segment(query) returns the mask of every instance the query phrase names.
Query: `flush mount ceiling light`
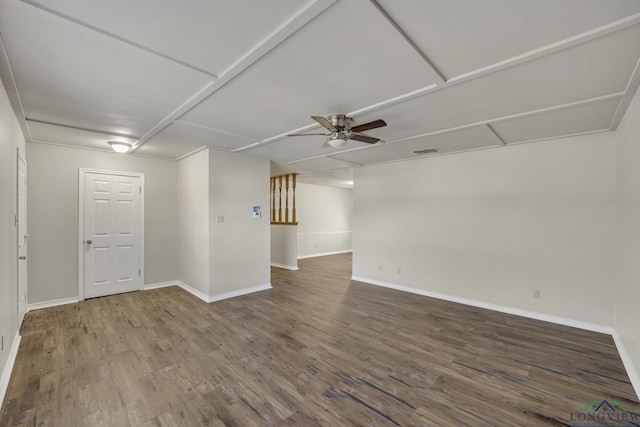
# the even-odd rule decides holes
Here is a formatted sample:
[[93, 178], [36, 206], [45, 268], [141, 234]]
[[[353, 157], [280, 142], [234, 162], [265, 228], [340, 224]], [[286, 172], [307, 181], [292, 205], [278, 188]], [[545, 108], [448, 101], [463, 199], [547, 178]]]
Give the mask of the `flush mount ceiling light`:
[[132, 147], [132, 144], [126, 142], [118, 141], [108, 141], [108, 143], [115, 152], [120, 153], [125, 153], [129, 151]]

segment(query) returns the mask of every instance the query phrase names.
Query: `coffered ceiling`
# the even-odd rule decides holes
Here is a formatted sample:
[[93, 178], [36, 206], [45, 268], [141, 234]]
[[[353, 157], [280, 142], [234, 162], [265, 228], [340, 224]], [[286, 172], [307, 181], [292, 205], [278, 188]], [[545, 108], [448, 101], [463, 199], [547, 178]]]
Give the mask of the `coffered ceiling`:
[[[534, 141], [570, 135], [615, 130], [640, 82], [640, 0], [253, 0], [135, 0], [0, 0], [0, 74], [29, 141], [110, 150], [107, 140], [122, 140], [135, 143], [134, 154], [175, 160], [204, 147], [273, 159], [280, 167], [320, 178], [337, 176], [348, 182], [348, 174], [335, 172], [350, 167], [418, 157], [413, 151], [434, 148], [446, 153]], [[324, 131], [308, 116], [337, 114], [346, 113], [358, 124], [381, 118], [389, 125], [365, 133], [383, 140], [373, 145], [352, 140], [343, 148], [323, 148], [324, 136], [288, 137], [288, 133]]]

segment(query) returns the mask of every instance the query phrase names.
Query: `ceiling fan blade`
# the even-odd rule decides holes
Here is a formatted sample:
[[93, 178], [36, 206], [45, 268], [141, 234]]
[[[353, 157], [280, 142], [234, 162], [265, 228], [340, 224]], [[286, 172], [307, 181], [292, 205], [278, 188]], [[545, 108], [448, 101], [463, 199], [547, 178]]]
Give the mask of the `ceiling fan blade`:
[[381, 139], [357, 134], [352, 134], [350, 137], [351, 140], [355, 140], [371, 144], [375, 144], [377, 142]]
[[293, 134], [287, 134], [287, 136], [328, 136], [332, 134], [318, 133], [295, 133]]
[[374, 121], [359, 125], [352, 127], [351, 130], [353, 132], [361, 132], [377, 128], [386, 126], [387, 125], [385, 121], [380, 119]]
[[324, 117], [318, 116], [311, 116], [312, 120], [313, 119], [321, 125], [329, 130], [333, 132], [336, 130], [332, 123]]

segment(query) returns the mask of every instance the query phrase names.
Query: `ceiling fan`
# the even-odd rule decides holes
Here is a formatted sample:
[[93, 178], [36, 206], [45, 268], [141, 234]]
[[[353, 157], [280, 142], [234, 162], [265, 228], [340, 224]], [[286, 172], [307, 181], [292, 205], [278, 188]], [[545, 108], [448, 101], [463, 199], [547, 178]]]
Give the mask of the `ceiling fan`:
[[330, 147], [339, 148], [344, 146], [349, 140], [353, 140], [374, 144], [381, 139], [359, 134], [361, 132], [386, 126], [386, 122], [380, 119], [352, 127], [352, 123], [353, 119], [343, 114], [338, 114], [327, 117], [315, 116], [310, 117], [331, 132], [329, 133], [288, 134], [288, 136], [307, 136], [320, 135], [329, 137], [322, 147]]

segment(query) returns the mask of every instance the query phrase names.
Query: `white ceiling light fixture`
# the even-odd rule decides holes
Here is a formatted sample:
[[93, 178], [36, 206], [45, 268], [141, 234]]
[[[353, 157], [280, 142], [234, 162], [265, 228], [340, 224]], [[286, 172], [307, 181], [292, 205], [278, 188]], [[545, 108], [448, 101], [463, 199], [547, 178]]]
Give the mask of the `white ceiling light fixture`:
[[115, 152], [123, 154], [128, 152], [132, 147], [132, 144], [130, 143], [119, 141], [108, 141], [108, 143]]
[[333, 137], [328, 140], [328, 144], [332, 147], [335, 148], [339, 148], [344, 146], [347, 144], [347, 140], [346, 136], [342, 133], [339, 132]]

